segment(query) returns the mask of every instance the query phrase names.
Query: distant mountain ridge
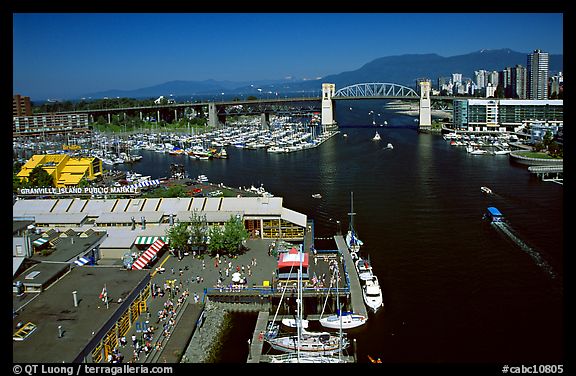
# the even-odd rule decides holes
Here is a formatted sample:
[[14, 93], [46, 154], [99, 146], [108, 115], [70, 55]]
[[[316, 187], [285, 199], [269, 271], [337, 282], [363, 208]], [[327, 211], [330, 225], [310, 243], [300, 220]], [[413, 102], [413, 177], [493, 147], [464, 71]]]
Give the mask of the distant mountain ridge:
[[[461, 73], [463, 77], [474, 78], [474, 71], [483, 69], [489, 71], [501, 71], [507, 67], [512, 67], [518, 64], [527, 67], [527, 53], [516, 52], [510, 49], [485, 49], [471, 53], [449, 57], [443, 57], [436, 54], [410, 54], [382, 57], [367, 63], [357, 70], [328, 75], [320, 79], [310, 80], [266, 80], [251, 82], [218, 81], [210, 79], [201, 81], [172, 81], [153, 86], [132, 90], [112, 90], [83, 95], [86, 97], [98, 98], [109, 97], [131, 97], [136, 98], [166, 96], [171, 94], [175, 96], [212, 95], [224, 92], [228, 94], [241, 93], [257, 93], [256, 86], [263, 91], [270, 91], [282, 93], [291, 93], [302, 91], [320, 90], [322, 82], [334, 83], [337, 89], [356, 83], [373, 82], [383, 82], [394, 83], [414, 87], [417, 78], [430, 78], [434, 87], [439, 77], [451, 77], [452, 73]], [[549, 70], [553, 73], [563, 70], [563, 55], [557, 54], [549, 54]]]

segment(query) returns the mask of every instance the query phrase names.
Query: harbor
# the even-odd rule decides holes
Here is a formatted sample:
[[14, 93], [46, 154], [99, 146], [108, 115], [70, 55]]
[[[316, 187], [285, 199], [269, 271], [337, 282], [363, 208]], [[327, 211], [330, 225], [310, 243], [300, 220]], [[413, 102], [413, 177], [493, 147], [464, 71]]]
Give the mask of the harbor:
[[[557, 250], [561, 247], [561, 188], [558, 184], [543, 184], [523, 168], [511, 165], [503, 158], [473, 158], [457, 151], [440, 137], [392, 127], [378, 130], [385, 144], [373, 142], [374, 129], [342, 129], [349, 137], [334, 136], [317, 148], [296, 153], [279, 154], [229, 147], [229, 159], [214, 159], [208, 164], [194, 159], [141, 149], [142, 161], [117, 167], [157, 179], [168, 175], [171, 164], [178, 163], [192, 179], [204, 174], [216, 191], [221, 183], [228, 187], [263, 187], [275, 197], [283, 197], [286, 206], [313, 219], [314, 239], [329, 238], [329, 246], [316, 244], [318, 250], [338, 250], [334, 236], [346, 225], [350, 190], [355, 192], [356, 226], [382, 287], [387, 309], [369, 317], [365, 326], [348, 332], [351, 353], [355, 340], [357, 363], [367, 362], [370, 356], [388, 362], [404, 362], [419, 359], [430, 360], [475, 359], [471, 352], [461, 353], [454, 344], [464, 341], [471, 350], [489, 342], [493, 344], [492, 358], [530, 352], [537, 354], [517, 340], [511, 348], [492, 343], [488, 338], [498, 338], [500, 327], [518, 334], [529, 328], [540, 338], [554, 337], [553, 315], [548, 308], [538, 308], [538, 317], [518, 321], [516, 311], [544, 300], [554, 307], [556, 294], [549, 292], [550, 281], [524, 252], [512, 252], [497, 231], [478, 231], [481, 213], [491, 201], [514, 221], [516, 231], [545, 255], [554, 269], [559, 271]], [[237, 258], [240, 265], [250, 266], [251, 252], [260, 247], [264, 258], [257, 257], [257, 266], [251, 266], [253, 276], [247, 276], [247, 289], [220, 292], [215, 286], [219, 274], [209, 259], [205, 259], [205, 270], [201, 260], [190, 255], [179, 261], [172, 255], [162, 255], [150, 270], [151, 278], [162, 288], [167, 280], [179, 279], [182, 267], [183, 289], [189, 280], [188, 309], [175, 311], [174, 319], [178, 328], [160, 342], [160, 348], [146, 358], [144, 351], [136, 362], [244, 362], [252, 355], [270, 356], [268, 344], [257, 345], [260, 332], [256, 330], [259, 312], [268, 312], [265, 327], [275, 315], [282, 289], [254, 300], [250, 288], [266, 287], [270, 292], [277, 260], [266, 252], [274, 239], [246, 241], [251, 250]], [[318, 318], [326, 295], [306, 296], [305, 319]], [[149, 298], [150, 322], [154, 325], [166, 299], [166, 295]], [[295, 305], [282, 307], [275, 322], [294, 317]], [[227, 323], [228, 317], [238, 319], [221, 337], [208, 334]], [[127, 346], [119, 349], [127, 363], [133, 358], [130, 332]], [[469, 327], [462, 316], [479, 316], [483, 328]], [[462, 328], [472, 331], [477, 338], [470, 342], [459, 334]], [[353, 294], [342, 299], [350, 308], [360, 296]], [[481, 186], [489, 186], [495, 195], [486, 196], [477, 190]], [[329, 298], [326, 313], [335, 313], [335, 298]], [[163, 198], [154, 202], [169, 209], [173, 202]], [[452, 322], [439, 331], [431, 322]], [[319, 256], [318, 264], [329, 271], [329, 263]], [[203, 309], [206, 313], [197, 332], [195, 326]], [[459, 310], [447, 310], [455, 301], [462, 304]], [[517, 284], [520, 279], [530, 281], [529, 289]], [[221, 197], [190, 197], [188, 199], [217, 200]], [[220, 350], [211, 353], [207, 350], [213, 342]], [[361, 166], [361, 171], [352, 174], [350, 165]], [[249, 334], [239, 328], [250, 321]], [[394, 150], [381, 150], [389, 142], [394, 144]], [[309, 253], [311, 243], [306, 240], [303, 250]], [[138, 320], [141, 329], [147, 319], [145, 315]], [[400, 120], [387, 116], [389, 123], [398, 124]], [[502, 284], [510, 294], [499, 295]], [[536, 346], [540, 354], [546, 354], [546, 348]], [[117, 295], [108, 284], [109, 297]], [[469, 290], [483, 286], [471, 297]], [[543, 326], [534, 330], [533, 319]], [[248, 338], [255, 347], [249, 353]], [[245, 293], [251, 301], [240, 302]], [[446, 199], [445, 192], [458, 199]], [[63, 201], [55, 210], [67, 207]], [[200, 298], [194, 304], [194, 291]], [[527, 192], [523, 181], [532, 187]], [[459, 250], [456, 256], [447, 250]], [[199, 275], [205, 282], [195, 282]], [[205, 287], [207, 299], [202, 302]], [[164, 271], [155, 271], [161, 264]], [[444, 338], [440, 343], [434, 338]]]

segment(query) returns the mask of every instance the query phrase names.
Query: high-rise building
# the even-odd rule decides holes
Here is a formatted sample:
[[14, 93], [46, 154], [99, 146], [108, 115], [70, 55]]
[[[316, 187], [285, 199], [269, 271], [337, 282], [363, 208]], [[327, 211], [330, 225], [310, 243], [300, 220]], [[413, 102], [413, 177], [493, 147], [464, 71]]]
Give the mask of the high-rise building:
[[526, 68], [520, 65], [517, 65], [511, 69], [511, 84], [512, 98], [525, 99], [527, 98], [526, 89], [527, 91], [527, 72]]
[[503, 71], [499, 72], [498, 86], [500, 86], [503, 91], [506, 98], [509, 98], [514, 97], [512, 91], [511, 82], [512, 72], [512, 68], [508, 67], [506, 67]]
[[13, 96], [13, 116], [32, 116], [32, 111], [31, 106], [30, 97], [26, 96], [22, 96], [18, 94]]
[[476, 85], [478, 89], [482, 89], [486, 86], [488, 82], [488, 78], [487, 75], [489, 73], [485, 70], [479, 70], [474, 72], [476, 81]]
[[538, 49], [527, 56], [527, 93], [528, 99], [548, 99], [548, 81], [549, 59], [549, 54]]

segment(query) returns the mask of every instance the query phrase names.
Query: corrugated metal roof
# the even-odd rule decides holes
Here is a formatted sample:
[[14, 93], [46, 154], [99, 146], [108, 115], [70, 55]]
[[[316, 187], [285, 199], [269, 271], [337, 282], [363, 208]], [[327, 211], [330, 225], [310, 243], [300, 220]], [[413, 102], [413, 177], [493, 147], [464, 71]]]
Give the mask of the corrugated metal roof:
[[87, 215], [83, 213], [45, 213], [41, 214], [34, 214], [36, 223], [41, 224], [69, 224], [74, 225], [82, 223], [86, 219]]
[[103, 213], [94, 221], [97, 223], [132, 223], [132, 217], [133, 217], [137, 225], [141, 225], [141, 217], [144, 216], [147, 223], [155, 223], [159, 222], [163, 215], [159, 212], [141, 212], [137, 213], [123, 212], [120, 213], [113, 212], [109, 213]]
[[115, 199], [109, 199], [105, 200], [101, 199], [96, 199], [92, 200], [89, 200], [84, 209], [83, 212], [91, 216], [98, 216], [103, 213], [110, 212], [114, 206], [117, 200]]
[[168, 215], [171, 214], [175, 214], [180, 211], [185, 211], [188, 207], [192, 198], [164, 198], [161, 203], [158, 210]]

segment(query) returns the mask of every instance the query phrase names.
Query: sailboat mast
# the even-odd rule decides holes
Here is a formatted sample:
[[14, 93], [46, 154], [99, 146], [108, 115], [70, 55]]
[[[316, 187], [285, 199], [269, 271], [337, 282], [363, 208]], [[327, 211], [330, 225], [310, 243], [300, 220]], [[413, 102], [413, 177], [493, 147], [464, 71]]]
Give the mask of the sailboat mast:
[[339, 315], [339, 346], [338, 359], [341, 360], [342, 346], [342, 310], [340, 306], [339, 299], [339, 268], [337, 264], [336, 266], [336, 299]]
[[351, 191], [351, 210], [348, 214], [350, 217], [350, 229], [352, 232], [354, 227], [353, 224], [353, 219], [355, 214], [353, 206], [353, 191]]
[[301, 330], [302, 322], [302, 264], [302, 259], [303, 255], [302, 251], [302, 247], [300, 247], [299, 258], [298, 282], [297, 309], [298, 309], [297, 328], [297, 353], [298, 363], [300, 363], [300, 352], [302, 329]]

